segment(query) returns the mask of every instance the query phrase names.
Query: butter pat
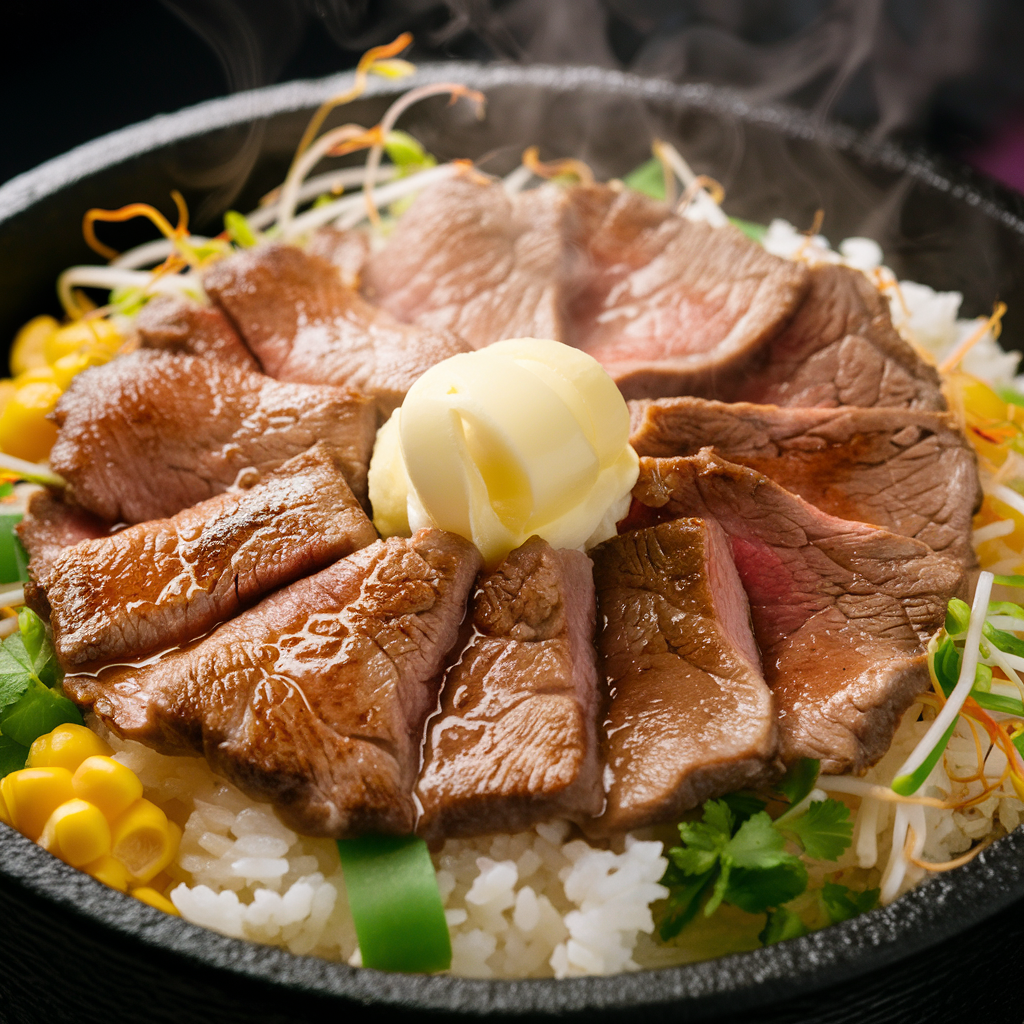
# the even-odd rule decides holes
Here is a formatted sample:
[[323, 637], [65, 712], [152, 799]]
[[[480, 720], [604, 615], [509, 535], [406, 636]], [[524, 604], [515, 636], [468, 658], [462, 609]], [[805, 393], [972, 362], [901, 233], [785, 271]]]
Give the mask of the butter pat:
[[429, 369], [410, 389], [403, 404], [379, 431], [369, 471], [369, 493], [376, 527], [383, 536], [405, 535], [427, 525], [471, 539], [491, 566], [535, 534], [557, 548], [590, 547], [614, 535], [616, 522], [628, 512], [631, 490], [638, 476], [638, 458], [629, 444], [628, 407], [612, 380], [592, 357], [570, 346], [539, 339], [516, 339], [452, 357]]

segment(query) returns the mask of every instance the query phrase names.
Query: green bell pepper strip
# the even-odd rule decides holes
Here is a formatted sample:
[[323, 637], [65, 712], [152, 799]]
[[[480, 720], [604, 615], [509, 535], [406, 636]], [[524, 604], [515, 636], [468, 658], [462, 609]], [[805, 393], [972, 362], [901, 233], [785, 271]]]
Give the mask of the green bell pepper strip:
[[426, 843], [414, 836], [368, 836], [338, 842], [345, 884], [358, 939], [363, 966], [380, 970], [426, 973], [448, 969], [451, 961], [451, 942], [434, 869]]

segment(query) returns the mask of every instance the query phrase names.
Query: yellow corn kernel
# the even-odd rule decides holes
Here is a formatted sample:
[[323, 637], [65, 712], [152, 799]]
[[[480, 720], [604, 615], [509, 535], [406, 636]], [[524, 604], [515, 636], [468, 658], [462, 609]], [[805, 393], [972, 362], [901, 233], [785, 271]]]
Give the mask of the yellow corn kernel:
[[20, 385], [0, 413], [0, 449], [9, 454], [31, 461], [41, 461], [47, 458], [57, 436], [57, 427], [46, 418], [55, 406], [62, 393], [54, 382], [37, 381]]
[[168, 820], [165, 813], [149, 800], [139, 799], [117, 818], [112, 827], [112, 854], [123, 863], [134, 880], [141, 883], [148, 882], [167, 867], [175, 856], [181, 837], [181, 831], [178, 826]]
[[74, 798], [71, 773], [67, 769], [59, 767], [27, 768], [9, 774], [0, 781], [0, 790], [15, 828], [33, 841], [38, 840], [51, 814], [62, 804]]
[[0, 413], [7, 403], [14, 395], [18, 387], [12, 379], [0, 379]]
[[98, 755], [109, 756], [113, 751], [101, 738], [85, 726], [69, 723], [57, 727], [49, 733], [39, 736], [31, 745], [26, 762], [28, 768], [55, 767], [65, 768], [73, 774], [86, 759]]
[[142, 783], [130, 769], [107, 756], [96, 755], [86, 758], [75, 771], [72, 782], [76, 796], [88, 801], [98, 807], [111, 822], [119, 817], [125, 810], [142, 797], [143, 791]]
[[123, 340], [117, 331], [109, 321], [99, 317], [81, 319], [62, 327], [47, 339], [44, 349], [45, 362], [52, 366], [64, 356], [95, 348], [112, 356]]
[[104, 351], [94, 348], [66, 355], [56, 360], [51, 369], [54, 381], [62, 390], [66, 389], [77, 374], [93, 366], [101, 365], [109, 361], [110, 355]]
[[36, 383], [42, 383], [55, 384], [56, 382], [53, 368], [45, 365], [43, 366], [30, 369], [20, 374], [14, 378], [15, 392], [25, 384]]
[[81, 798], [73, 798], [55, 809], [46, 823], [38, 841], [40, 845], [72, 866], [79, 867], [109, 854], [111, 847], [111, 835], [109, 823], [99, 808]]
[[122, 863], [112, 856], [108, 854], [80, 867], [82, 870], [97, 880], [110, 887], [126, 893], [129, 883], [129, 878], [127, 870]]
[[170, 915], [180, 916], [179, 912], [170, 900], [155, 889], [147, 886], [141, 886], [131, 890], [130, 895], [147, 904]]
[[18, 332], [12, 344], [10, 356], [10, 368], [12, 375], [16, 376], [28, 370], [45, 365], [44, 347], [47, 341], [59, 328], [58, 322], [52, 316], [37, 316], [26, 323]]

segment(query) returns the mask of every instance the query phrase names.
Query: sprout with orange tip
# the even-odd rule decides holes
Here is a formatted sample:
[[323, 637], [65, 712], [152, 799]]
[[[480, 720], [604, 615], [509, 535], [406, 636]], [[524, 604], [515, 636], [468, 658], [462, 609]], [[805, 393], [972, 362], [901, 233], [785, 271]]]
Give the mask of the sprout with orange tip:
[[547, 179], [568, 175], [575, 176], [581, 184], [594, 184], [595, 178], [592, 170], [584, 161], [573, 158], [568, 158], [545, 162], [539, 161], [539, 150], [537, 146], [531, 146], [522, 153], [522, 164], [539, 177]]

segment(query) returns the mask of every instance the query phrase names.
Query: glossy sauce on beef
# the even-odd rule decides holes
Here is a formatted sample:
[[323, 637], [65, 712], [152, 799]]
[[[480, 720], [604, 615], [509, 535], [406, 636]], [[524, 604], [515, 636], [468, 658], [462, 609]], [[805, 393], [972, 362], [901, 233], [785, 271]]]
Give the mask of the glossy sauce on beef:
[[630, 403], [632, 426], [630, 442], [639, 455], [657, 457], [696, 455], [705, 446], [729, 461], [758, 471], [827, 513], [841, 518], [869, 523], [920, 540], [967, 563], [973, 563], [972, 522], [981, 500], [976, 457], [950, 414], [889, 408], [798, 408], [719, 402], [687, 397]]
[[597, 750], [598, 679], [594, 653], [595, 607], [591, 562], [581, 551], [555, 550], [536, 536], [508, 556], [495, 570], [481, 574], [470, 607], [472, 637], [446, 676], [438, 714], [428, 723], [423, 768], [415, 791], [421, 808], [417, 831], [429, 839], [520, 830], [553, 817], [582, 819], [599, 812], [603, 801]]
[[230, 318], [267, 374], [278, 380], [310, 384], [328, 384], [349, 387], [375, 398], [382, 421], [400, 404], [410, 386], [431, 366], [470, 347], [449, 331], [402, 324], [384, 310], [373, 307], [343, 280], [335, 266], [294, 246], [269, 243], [217, 262], [204, 276], [205, 289]]
[[775, 714], [771, 694], [761, 673], [760, 656], [752, 634], [748, 604], [724, 534], [712, 520], [682, 519], [632, 532], [605, 542], [592, 552], [602, 627], [597, 640], [611, 696], [601, 729], [607, 801], [603, 814], [587, 828], [599, 834], [615, 833], [677, 819], [680, 814], [710, 798], [770, 780], [777, 771]]
[[168, 519], [148, 521], [105, 536], [66, 547], [53, 561], [46, 586], [57, 653], [65, 669], [113, 660], [134, 660], [154, 651], [171, 648], [203, 634], [267, 593], [374, 542], [378, 536], [348, 486], [331, 450], [319, 444], [245, 489], [235, 489], [200, 503]]
[[192, 356], [139, 351], [78, 374], [57, 404], [54, 416], [60, 430], [50, 458], [52, 468], [68, 480], [73, 501], [107, 521], [133, 523], [167, 517], [233, 487], [241, 474], [268, 472], [322, 440], [333, 448], [358, 499], [366, 496], [366, 471], [376, 431], [376, 411], [371, 401], [357, 392], [335, 387], [282, 383], [222, 362]]
[[[321, 229], [304, 248], [270, 242], [226, 258], [204, 271], [211, 308], [176, 298], [151, 301], [135, 322], [142, 350], [79, 375], [58, 404], [53, 467], [70, 481], [63, 499], [35, 498], [21, 533], [32, 555], [29, 597], [45, 609], [49, 589], [70, 695], [120, 733], [169, 753], [203, 752], [214, 768], [307, 835], [408, 834], [416, 825], [431, 840], [524, 828], [548, 817], [570, 817], [599, 835], [673, 820], [708, 797], [771, 779], [781, 758], [819, 757], [825, 771], [860, 771], [885, 752], [900, 714], [927, 681], [924, 645], [963, 584], [978, 477], [972, 456], [944, 409], [937, 375], [894, 330], [885, 300], [866, 276], [844, 267], [777, 259], [732, 228], [711, 229], [617, 183], [541, 187], [514, 194], [469, 173], [425, 189], [373, 253], [364, 233]], [[664, 399], [634, 406], [634, 442], [645, 458], [632, 510], [615, 538], [588, 556], [530, 541], [472, 587], [481, 563], [473, 545], [437, 530], [379, 543], [336, 470], [361, 501], [376, 427], [426, 368], [450, 355], [519, 335], [553, 338], [592, 353], [628, 397]], [[597, 678], [610, 683], [598, 740]]]
[[436, 705], [445, 658], [457, 639], [468, 595], [481, 561], [470, 543], [441, 531], [423, 530], [410, 539], [379, 541], [277, 592], [190, 645], [143, 664], [67, 676], [63, 685], [74, 701], [89, 708], [119, 734], [169, 754], [204, 753], [212, 768], [254, 799], [270, 801], [285, 822], [304, 835], [340, 838], [370, 833], [409, 834], [415, 820], [412, 792], [419, 764], [423, 723]]
[[641, 475], [634, 493], [641, 502], [671, 516], [713, 518], [729, 537], [738, 574], [748, 597], [763, 668], [778, 709], [781, 752], [787, 762], [804, 757], [819, 759], [825, 772], [863, 771], [886, 751], [900, 717], [918, 693], [928, 687], [926, 643], [943, 622], [948, 599], [961, 593], [966, 580], [962, 563], [934, 552], [924, 543], [864, 524], [831, 517], [754, 471], [737, 466], [706, 452], [689, 458], [641, 459]]

